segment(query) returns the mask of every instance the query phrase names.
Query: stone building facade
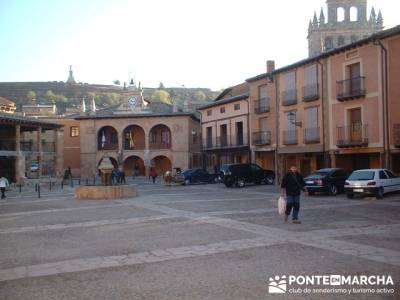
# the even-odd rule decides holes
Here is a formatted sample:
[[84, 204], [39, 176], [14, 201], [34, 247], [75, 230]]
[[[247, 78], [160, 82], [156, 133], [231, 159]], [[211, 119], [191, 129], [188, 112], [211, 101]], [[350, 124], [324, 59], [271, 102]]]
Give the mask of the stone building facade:
[[338, 47], [351, 43], [366, 37], [383, 29], [383, 18], [380, 10], [377, 15], [373, 6], [369, 18], [367, 15], [367, 0], [327, 0], [327, 17], [321, 7], [319, 19], [314, 11], [314, 18], [309, 22], [308, 35], [308, 40], [309, 56], [315, 56]]

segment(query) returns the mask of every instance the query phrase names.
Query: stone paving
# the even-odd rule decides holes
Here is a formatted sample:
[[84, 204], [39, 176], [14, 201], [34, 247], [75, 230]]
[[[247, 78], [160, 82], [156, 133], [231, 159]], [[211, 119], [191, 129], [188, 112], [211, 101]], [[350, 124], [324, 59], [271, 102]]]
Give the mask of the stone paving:
[[[222, 184], [167, 187], [159, 184], [150, 184], [146, 178], [137, 179], [140, 196], [132, 199], [100, 201], [78, 201], [73, 199], [73, 190], [70, 186], [44, 191], [39, 200], [34, 190], [10, 191], [6, 200], [0, 202], [0, 299], [256, 299], [344, 299], [400, 299], [400, 194], [391, 194], [380, 200], [369, 198], [348, 200], [342, 195], [336, 197], [324, 196], [303, 197], [301, 205], [301, 225], [284, 222], [277, 212], [278, 189], [274, 186], [250, 186], [243, 188], [225, 188]], [[269, 294], [268, 279], [277, 275], [335, 275], [391, 275], [395, 285], [384, 286], [393, 290], [380, 294], [369, 292], [347, 295], [334, 292], [299, 294], [299, 290], [289, 290], [283, 295]]]

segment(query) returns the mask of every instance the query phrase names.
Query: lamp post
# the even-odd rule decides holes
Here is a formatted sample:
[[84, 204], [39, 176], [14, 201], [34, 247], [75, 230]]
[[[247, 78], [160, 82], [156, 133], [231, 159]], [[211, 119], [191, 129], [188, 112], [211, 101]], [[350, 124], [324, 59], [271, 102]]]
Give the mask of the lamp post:
[[298, 127], [302, 127], [302, 122], [296, 122], [296, 113], [292, 112], [289, 112], [287, 116], [288, 119], [290, 123]]

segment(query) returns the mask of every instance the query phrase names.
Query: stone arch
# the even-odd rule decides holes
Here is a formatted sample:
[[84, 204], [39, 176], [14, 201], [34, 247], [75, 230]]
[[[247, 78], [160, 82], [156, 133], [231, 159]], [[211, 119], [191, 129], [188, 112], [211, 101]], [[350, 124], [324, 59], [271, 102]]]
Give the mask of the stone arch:
[[167, 171], [172, 169], [172, 165], [171, 160], [167, 157], [163, 155], [157, 155], [159, 156], [155, 156], [151, 161], [152, 168], [153, 167], [155, 167], [159, 175], [161, 175], [165, 173]]
[[351, 7], [350, 8], [349, 16], [350, 14], [350, 20], [351, 22], [355, 22], [359, 20], [359, 11], [358, 7], [353, 6]]
[[150, 129], [149, 134], [149, 149], [169, 149], [171, 148], [172, 140], [172, 136], [170, 128], [167, 125], [163, 124], [157, 124]]
[[143, 159], [138, 156], [132, 155], [133, 156], [129, 156], [124, 160], [123, 165], [123, 169], [127, 177], [128, 176], [132, 176], [137, 166], [139, 174], [137, 175], [144, 176], [145, 174], [145, 167]]
[[[114, 167], [114, 168], [118, 168], [118, 164], [117, 159], [114, 159], [116, 158], [110, 156], [109, 158]], [[102, 157], [98, 162], [97, 167], [100, 165], [103, 159]]]
[[113, 126], [107, 125], [102, 127], [98, 130], [97, 137], [97, 144], [98, 150], [118, 150], [118, 132]]
[[341, 22], [345, 21], [345, 16], [346, 18], [345, 14], [346, 12], [344, 8], [342, 7], [338, 7], [337, 10], [337, 22]]
[[141, 150], [145, 149], [145, 133], [144, 129], [140, 126], [135, 124], [134, 124], [127, 126], [123, 131], [123, 144], [124, 150]]

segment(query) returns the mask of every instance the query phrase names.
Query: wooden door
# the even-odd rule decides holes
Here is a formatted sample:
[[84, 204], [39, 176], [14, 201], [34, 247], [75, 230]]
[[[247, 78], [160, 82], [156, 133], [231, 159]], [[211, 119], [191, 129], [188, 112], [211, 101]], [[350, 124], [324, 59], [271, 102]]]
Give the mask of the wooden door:
[[362, 127], [361, 112], [361, 108], [353, 108], [355, 109], [350, 109], [349, 113], [350, 121], [350, 135], [351, 141], [361, 141], [362, 139]]

